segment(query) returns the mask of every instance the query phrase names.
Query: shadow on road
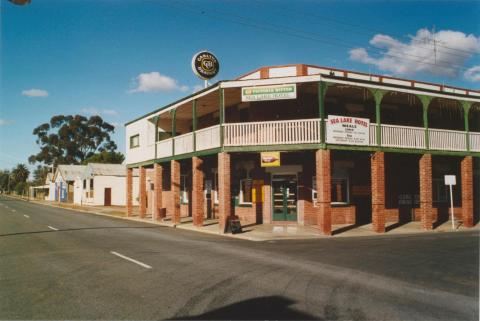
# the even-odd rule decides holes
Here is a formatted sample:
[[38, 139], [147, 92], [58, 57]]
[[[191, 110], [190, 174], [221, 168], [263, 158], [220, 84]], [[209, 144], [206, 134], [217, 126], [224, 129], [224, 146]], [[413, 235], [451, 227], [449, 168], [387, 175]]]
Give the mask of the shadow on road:
[[284, 320], [319, 320], [318, 318], [306, 313], [297, 311], [289, 307], [296, 302], [295, 301], [279, 296], [268, 296], [258, 298], [250, 299], [239, 302], [198, 315], [190, 316], [179, 316], [172, 319], [175, 320], [267, 320], [271, 319]]
[[44, 230], [38, 231], [22, 232], [6, 234], [0, 234], [0, 237], [12, 236], [17, 235], [25, 235], [31, 234], [50, 233], [63, 232], [74, 231], [89, 230], [110, 229], [154, 229], [167, 228], [163, 226], [156, 226], [134, 227], [130, 227], [126, 226], [128, 227], [97, 227], [75, 228], [66, 229], [52, 230]]

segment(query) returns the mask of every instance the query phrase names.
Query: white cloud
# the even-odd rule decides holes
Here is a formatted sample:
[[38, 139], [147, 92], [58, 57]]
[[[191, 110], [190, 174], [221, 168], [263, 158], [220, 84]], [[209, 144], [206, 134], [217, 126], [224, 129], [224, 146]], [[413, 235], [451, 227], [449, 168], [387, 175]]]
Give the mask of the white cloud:
[[480, 82], [480, 65], [476, 65], [478, 66], [474, 66], [465, 71], [464, 76], [464, 78], [470, 81], [475, 82]]
[[100, 109], [93, 107], [86, 107], [81, 109], [81, 112], [88, 115], [110, 115], [108, 116], [118, 115], [118, 112], [112, 109]]
[[149, 73], [142, 73], [137, 76], [134, 80], [134, 84], [135, 88], [128, 91], [129, 93], [144, 92], [150, 92], [171, 91], [178, 90], [183, 92], [188, 91], [189, 87], [183, 85], [179, 85], [177, 81], [169, 76], [163, 75], [158, 72], [154, 71]]
[[22, 91], [22, 95], [29, 97], [46, 97], [49, 95], [48, 91], [42, 89], [38, 89], [32, 88], [33, 89], [24, 90]]
[[[396, 75], [410, 75], [421, 72], [439, 76], [443, 76], [456, 77], [467, 61], [470, 58], [476, 53], [480, 53], [480, 37], [471, 34], [467, 35], [462, 32], [447, 30], [443, 30], [433, 33], [426, 29], [419, 29], [415, 36], [411, 36], [409, 42], [402, 42], [387, 35], [377, 34], [369, 41], [370, 45], [382, 51], [380, 54], [371, 56], [365, 48], [356, 48], [349, 51], [350, 59], [359, 62], [376, 66], [379, 70], [390, 72]], [[433, 42], [434, 38], [437, 45], [435, 46]], [[436, 47], [436, 55], [434, 48]]]
[[4, 126], [9, 125], [13, 123], [14, 122], [10, 120], [0, 119], [0, 126]]
[[193, 88], [192, 92], [195, 93], [205, 88], [203, 87], [205, 86], [199, 85], [195, 85]]

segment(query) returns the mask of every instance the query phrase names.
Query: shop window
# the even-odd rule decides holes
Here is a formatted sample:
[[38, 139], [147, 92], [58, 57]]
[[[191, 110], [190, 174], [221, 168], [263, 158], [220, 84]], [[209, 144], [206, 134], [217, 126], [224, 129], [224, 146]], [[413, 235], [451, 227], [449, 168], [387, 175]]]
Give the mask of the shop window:
[[130, 137], [130, 148], [140, 147], [139, 146], [139, 134], [137, 134]]
[[433, 194], [432, 196], [433, 202], [439, 202], [437, 203], [443, 202], [447, 202], [449, 199], [449, 191], [447, 185], [444, 184], [444, 179], [439, 178], [435, 178], [433, 179], [432, 180], [433, 188], [432, 192]]
[[219, 203], [218, 192], [218, 173], [219, 172], [215, 171], [213, 177], [214, 177], [213, 184], [213, 194], [214, 204], [218, 204]]
[[189, 193], [188, 186], [188, 176], [186, 175], [181, 175], [180, 180], [181, 187], [180, 190], [180, 202], [183, 204], [188, 204], [189, 200], [188, 199], [188, 191]]
[[[349, 199], [349, 183], [348, 176], [341, 174], [331, 178], [331, 205], [340, 205], [349, 204], [350, 200]], [[312, 182], [311, 197], [313, 205], [316, 206], [317, 204], [317, 193], [316, 176], [312, 176]]]
[[317, 204], [317, 193], [316, 180], [316, 176], [312, 176], [312, 183], [311, 196], [313, 205], [316, 206]]
[[348, 178], [346, 177], [341, 177], [337, 178], [332, 178], [331, 187], [331, 203], [334, 204], [348, 204], [349, 202], [349, 190], [348, 186], [349, 186]]
[[240, 179], [239, 203], [242, 204], [251, 204], [252, 202], [252, 179], [248, 178]]

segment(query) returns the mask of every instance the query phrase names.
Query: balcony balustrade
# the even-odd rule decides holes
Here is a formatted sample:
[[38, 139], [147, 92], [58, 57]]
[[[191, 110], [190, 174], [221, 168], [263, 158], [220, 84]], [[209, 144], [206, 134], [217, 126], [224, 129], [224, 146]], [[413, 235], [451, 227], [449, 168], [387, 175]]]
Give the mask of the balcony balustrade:
[[[317, 144], [321, 142], [320, 127], [320, 119], [303, 119], [298, 120], [234, 123], [226, 123], [221, 126], [217, 125], [157, 142], [157, 158], [162, 158], [221, 147], [221, 131], [223, 128], [223, 146], [231, 147], [280, 145], [309, 144]], [[416, 127], [382, 124], [380, 132], [381, 144], [377, 145], [377, 125], [373, 123], [369, 125], [369, 135], [368, 146], [379, 146], [393, 148], [424, 149], [447, 151], [467, 151], [467, 132], [432, 128], [428, 129], [428, 147], [426, 129], [422, 127]], [[468, 132], [469, 150], [475, 152], [480, 152], [480, 132]], [[329, 126], [327, 121], [324, 126]], [[326, 143], [334, 143], [327, 140]]]

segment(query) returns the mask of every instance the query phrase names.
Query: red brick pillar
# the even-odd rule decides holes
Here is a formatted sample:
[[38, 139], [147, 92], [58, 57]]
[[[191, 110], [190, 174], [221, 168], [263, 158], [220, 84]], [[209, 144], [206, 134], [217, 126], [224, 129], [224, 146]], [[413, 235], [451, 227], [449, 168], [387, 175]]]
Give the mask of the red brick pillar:
[[466, 227], [473, 227], [473, 156], [467, 156], [462, 159], [461, 164], [461, 180], [462, 202], [462, 213], [463, 225]]
[[198, 157], [193, 157], [192, 160], [192, 210], [193, 222], [194, 226], [203, 226], [204, 214], [204, 195], [203, 190], [204, 174], [202, 164], [203, 166], [203, 160]]
[[146, 214], [146, 168], [142, 166], [139, 169], [139, 210], [140, 218], [144, 218]]
[[385, 233], [385, 175], [384, 152], [375, 152], [371, 159], [371, 170], [372, 204], [372, 220], [373, 230], [378, 233]]
[[316, 150], [316, 174], [317, 196], [317, 221], [320, 231], [325, 235], [332, 235], [331, 203], [331, 155], [330, 150]]
[[433, 212], [432, 205], [433, 201], [432, 188], [432, 156], [429, 154], [425, 154], [421, 156], [419, 163], [419, 169], [420, 191], [420, 202], [421, 220], [423, 229], [428, 230], [433, 229]]
[[162, 216], [162, 199], [163, 169], [162, 165], [155, 163], [154, 166], [154, 190], [153, 219], [156, 220], [161, 218]]
[[219, 214], [219, 229], [221, 233], [225, 232], [226, 225], [228, 220], [232, 214], [231, 205], [231, 177], [230, 154], [222, 152], [218, 154], [218, 172]]
[[172, 196], [171, 203], [171, 219], [173, 224], [180, 224], [180, 165], [179, 161], [175, 160], [171, 160], [171, 198]]
[[262, 193], [264, 198], [263, 201], [263, 206], [262, 210], [263, 216], [263, 224], [270, 224], [272, 221], [272, 212], [271, 181], [270, 174], [266, 173], [264, 180], [264, 184], [262, 187]]
[[133, 169], [131, 168], [127, 168], [126, 177], [126, 213], [127, 217], [131, 216], [133, 211], [133, 197], [132, 193], [133, 187]]

